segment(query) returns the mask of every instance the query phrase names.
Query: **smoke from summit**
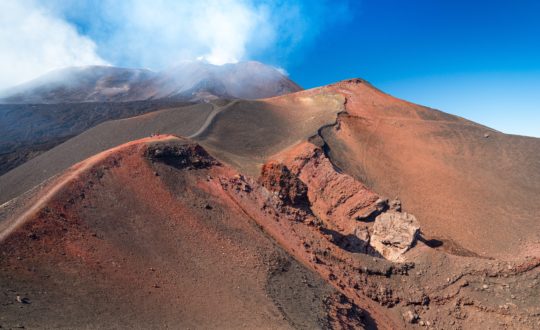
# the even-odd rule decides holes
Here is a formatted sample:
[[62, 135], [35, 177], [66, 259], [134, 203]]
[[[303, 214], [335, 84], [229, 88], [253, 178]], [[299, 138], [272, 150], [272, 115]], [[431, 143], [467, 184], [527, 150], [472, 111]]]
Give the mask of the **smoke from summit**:
[[106, 64], [108, 63], [96, 53], [97, 46], [90, 38], [80, 35], [74, 26], [55, 15], [45, 8], [37, 5], [37, 2], [29, 0], [2, 0], [0, 4], [0, 88], [11, 86], [20, 83], [56, 68], [73, 65]]
[[127, 67], [140, 67], [160, 70], [186, 60], [201, 59], [213, 64], [222, 64], [257, 58], [282, 66], [291, 50], [301, 43], [309, 42], [324, 26], [346, 17], [347, 4], [331, 6], [330, 2], [306, 3], [299, 1], [276, 1], [264, 2], [253, 0], [209, 0], [187, 1], [163, 0], [128, 0], [120, 1], [106, 0], [98, 2], [88, 0], [76, 1], [54, 0], [43, 1], [29, 0], [3, 0], [0, 4], [0, 89], [18, 84], [57, 68], [76, 65], [105, 64]]

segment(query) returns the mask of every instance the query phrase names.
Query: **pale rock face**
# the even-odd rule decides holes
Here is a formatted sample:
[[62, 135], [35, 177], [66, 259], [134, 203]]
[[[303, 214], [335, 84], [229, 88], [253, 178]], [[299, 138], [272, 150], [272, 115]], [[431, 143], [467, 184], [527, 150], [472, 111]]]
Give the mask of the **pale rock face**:
[[385, 258], [392, 261], [399, 261], [403, 260], [402, 255], [414, 245], [420, 228], [418, 221], [413, 215], [394, 211], [389, 211], [379, 215], [375, 220], [373, 228], [373, 233], [370, 242], [371, 246]]

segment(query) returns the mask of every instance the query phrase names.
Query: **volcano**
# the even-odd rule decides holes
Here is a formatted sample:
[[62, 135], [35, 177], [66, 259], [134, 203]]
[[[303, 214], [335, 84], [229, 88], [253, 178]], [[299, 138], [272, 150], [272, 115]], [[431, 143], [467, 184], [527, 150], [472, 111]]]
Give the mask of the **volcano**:
[[177, 107], [219, 99], [255, 99], [276, 96], [298, 91], [303, 89], [275, 68], [253, 61], [218, 66], [201, 61], [185, 61], [167, 70], [156, 72], [144, 69], [132, 69], [103, 66], [73, 67], [57, 70], [37, 79], [5, 91], [0, 99], [0, 127], [4, 137], [0, 142], [0, 176], [10, 170], [61, 143], [104, 121], [130, 117], [161, 109]]
[[136, 69], [101, 66], [70, 67], [53, 71], [34, 80], [4, 91], [0, 99], [1, 103], [19, 103], [30, 104], [96, 102], [118, 102], [165, 99], [188, 102], [193, 102], [221, 98], [256, 99], [280, 95], [301, 90], [302, 88], [282, 74], [279, 70], [255, 61], [215, 65], [202, 61], [186, 61], [166, 70], [156, 72], [146, 69]]
[[171, 107], [97, 125], [0, 176], [0, 311], [2, 327], [97, 328], [297, 328], [301, 329], [496, 328], [536, 329], [540, 323], [540, 203], [540, 139], [504, 134], [468, 120], [394, 98], [358, 78], [312, 89], [257, 100], [209, 98], [207, 102]]

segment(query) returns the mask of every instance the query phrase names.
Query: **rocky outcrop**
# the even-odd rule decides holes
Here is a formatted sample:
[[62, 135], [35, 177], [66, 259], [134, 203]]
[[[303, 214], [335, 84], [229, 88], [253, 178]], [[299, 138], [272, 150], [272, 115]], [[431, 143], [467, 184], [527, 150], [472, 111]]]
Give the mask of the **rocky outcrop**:
[[414, 216], [401, 212], [401, 203], [399, 199], [390, 200], [375, 193], [353, 177], [336, 169], [320, 147], [310, 143], [302, 143], [263, 166], [259, 183], [270, 191], [275, 193], [285, 205], [297, 207], [302, 206], [307, 207], [317, 219], [323, 233], [336, 245], [348, 251], [382, 257], [391, 261], [402, 261], [401, 255], [412, 247], [415, 242], [419, 229], [418, 222]]
[[346, 234], [352, 234], [356, 228], [357, 220], [368, 216], [380, 208], [377, 203], [380, 197], [356, 179], [346, 174], [336, 170], [321, 148], [309, 143], [299, 145], [289, 152], [295, 157], [284, 157], [284, 162], [287, 166], [308, 188], [308, 196], [313, 213], [319, 218], [324, 221], [327, 226]]
[[390, 200], [377, 194], [353, 177], [336, 169], [321, 148], [311, 143], [302, 143], [263, 166], [259, 183], [270, 191], [275, 193], [287, 206], [297, 207], [301, 205], [306, 206], [308, 211], [315, 216], [322, 232], [332, 243], [349, 252], [366, 254], [384, 258], [391, 261], [402, 261], [402, 255], [414, 245], [419, 229], [419, 224], [415, 217], [406, 213], [401, 213], [401, 203], [399, 199]]
[[283, 164], [271, 162], [263, 165], [259, 182], [263, 187], [276, 194], [281, 201], [286, 205], [300, 207], [309, 207], [309, 201], [307, 195], [307, 186]]
[[210, 167], [210, 166], [219, 164], [219, 162], [212, 157], [200, 146], [196, 144], [161, 143], [159, 144], [150, 145], [146, 151], [145, 156], [153, 161], [163, 162], [164, 163], [179, 169], [198, 169]]
[[370, 242], [371, 246], [387, 259], [393, 261], [401, 261], [402, 255], [412, 247], [416, 241], [417, 236], [420, 228], [418, 222], [414, 216], [410, 214], [393, 211], [389, 211], [378, 215], [373, 226], [373, 233]]

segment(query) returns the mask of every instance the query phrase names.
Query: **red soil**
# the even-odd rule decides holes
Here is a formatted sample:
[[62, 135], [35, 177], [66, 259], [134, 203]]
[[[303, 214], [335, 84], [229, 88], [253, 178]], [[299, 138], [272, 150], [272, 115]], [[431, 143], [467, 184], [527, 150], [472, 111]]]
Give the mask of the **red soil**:
[[[468, 121], [390, 97], [357, 79], [286, 96], [248, 103], [237, 102], [212, 117], [196, 139], [205, 149], [191, 141], [164, 135], [131, 142], [83, 161], [45, 185], [0, 208], [0, 249], [0, 280], [6, 317], [0, 320], [10, 326], [23, 320], [31, 327], [46, 321], [48, 327], [118, 326], [236, 328], [340, 328], [373, 327], [389, 329], [425, 326], [433, 328], [507, 328], [536, 329], [540, 324], [539, 206], [535, 199], [540, 189], [538, 140], [504, 135]], [[374, 217], [390, 208], [383, 200], [399, 196], [404, 209], [417, 217], [422, 233], [414, 247], [403, 255], [404, 262], [396, 263], [383, 259], [369, 245]], [[31, 296], [31, 305], [13, 303], [15, 294]], [[65, 315], [55, 319], [56, 310], [66, 309]]]
[[391, 198], [398, 196], [407, 210], [418, 218], [426, 235], [459, 246], [463, 249], [483, 256], [509, 259], [525, 257], [531, 246], [540, 246], [540, 204], [536, 201], [540, 187], [540, 144], [537, 139], [506, 135], [460, 118], [394, 98], [359, 80], [353, 80], [328, 86], [323, 90], [341, 93], [346, 96], [345, 112], [340, 115], [338, 125], [324, 130], [322, 134], [329, 150], [329, 155], [336, 166], [368, 185], [373, 190]]
[[[343, 307], [358, 308], [338, 298], [337, 293], [314, 275], [300, 266], [296, 267], [286, 254], [262, 233], [221, 188], [221, 179], [238, 177], [234, 170], [219, 165], [200, 148], [169, 136], [159, 136], [129, 143], [100, 154], [76, 165], [63, 175], [54, 180], [34, 200], [36, 205], [13, 220], [1, 243], [0, 272], [3, 309], [1, 324], [10, 327], [20, 324], [29, 327], [127, 327], [189, 327], [262, 328], [317, 327], [332, 323], [358, 325], [362, 318], [338, 320]], [[294, 297], [289, 297], [273, 284], [285, 275], [303, 280]], [[160, 159], [158, 153], [170, 146], [190, 157], [168, 166], [169, 158]], [[20, 305], [14, 298], [18, 295], [30, 299], [30, 305]], [[63, 315], [57, 315], [57, 310], [64, 310]]]

